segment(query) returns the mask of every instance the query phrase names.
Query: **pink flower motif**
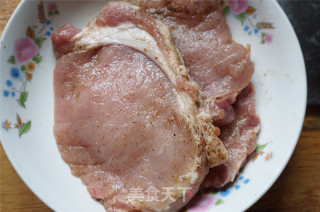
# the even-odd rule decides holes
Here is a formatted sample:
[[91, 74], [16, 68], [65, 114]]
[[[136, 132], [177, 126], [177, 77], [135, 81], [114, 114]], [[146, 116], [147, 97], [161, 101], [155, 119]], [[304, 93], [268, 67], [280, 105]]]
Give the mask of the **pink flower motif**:
[[18, 63], [26, 62], [38, 53], [38, 48], [34, 41], [31, 38], [27, 37], [26, 38], [22, 38], [15, 41], [14, 48], [14, 52], [15, 58]]
[[228, 4], [229, 5], [232, 12], [237, 15], [245, 11], [247, 8], [248, 7], [247, 0], [227, 0]]
[[48, 5], [48, 11], [53, 12], [53, 13], [58, 10], [58, 7], [56, 2], [49, 2]]
[[268, 33], [267, 32], [264, 38], [266, 42], [267, 43], [271, 43], [273, 38], [272, 34]]
[[215, 202], [215, 198], [208, 196], [195, 196], [191, 201], [189, 204], [188, 211], [191, 212], [203, 212], [205, 210], [209, 209], [211, 205]]

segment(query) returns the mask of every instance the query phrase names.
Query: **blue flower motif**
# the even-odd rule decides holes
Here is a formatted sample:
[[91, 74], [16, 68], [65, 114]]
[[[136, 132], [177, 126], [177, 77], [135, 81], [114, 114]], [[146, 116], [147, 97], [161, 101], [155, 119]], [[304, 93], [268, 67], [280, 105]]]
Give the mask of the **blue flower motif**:
[[251, 29], [248, 33], [250, 36], [252, 33]]
[[235, 189], [237, 190], [240, 189], [240, 185], [236, 184], [238, 185], [235, 185]]
[[18, 79], [20, 76], [20, 71], [16, 68], [12, 68], [10, 73], [11, 77], [16, 78], [14, 79]]
[[51, 32], [49, 31], [47, 31], [46, 34], [47, 36], [51, 36]]
[[239, 178], [240, 182], [244, 177], [245, 176], [240, 176]]
[[3, 93], [4, 96], [7, 97], [9, 96], [10, 92], [8, 90], [4, 90]]
[[49, 25], [51, 24], [51, 21], [50, 20], [46, 20], [46, 24]]
[[230, 189], [226, 189], [222, 191], [220, 191], [221, 196], [223, 196], [224, 197], [229, 195], [230, 193]]
[[244, 31], [248, 31], [249, 30], [249, 26], [245, 25], [244, 30]]
[[10, 80], [6, 80], [6, 84], [9, 88], [10, 87], [12, 86], [12, 82]]
[[13, 90], [11, 93], [12, 98], [13, 97], [15, 97], [15, 92]]
[[54, 29], [54, 27], [50, 27], [50, 30], [53, 31]]
[[254, 32], [255, 34], [259, 33], [259, 29], [258, 28], [254, 28]]
[[250, 182], [250, 178], [249, 180], [248, 178], [243, 181], [244, 184], [248, 184]]

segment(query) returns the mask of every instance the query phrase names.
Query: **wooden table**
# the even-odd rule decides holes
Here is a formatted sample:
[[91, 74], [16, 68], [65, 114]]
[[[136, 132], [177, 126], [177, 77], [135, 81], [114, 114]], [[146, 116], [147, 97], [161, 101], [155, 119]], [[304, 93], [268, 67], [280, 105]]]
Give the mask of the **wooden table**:
[[[303, 128], [297, 147], [290, 161], [281, 176], [267, 193], [253, 206], [248, 211], [320, 211], [320, 106], [308, 106]], [[0, 166], [1, 170], [0, 179], [0, 211], [52, 211], [37, 198], [21, 180], [11, 165], [6, 156], [0, 144]], [[0, 36], [10, 16], [20, 0], [0, 0]]]

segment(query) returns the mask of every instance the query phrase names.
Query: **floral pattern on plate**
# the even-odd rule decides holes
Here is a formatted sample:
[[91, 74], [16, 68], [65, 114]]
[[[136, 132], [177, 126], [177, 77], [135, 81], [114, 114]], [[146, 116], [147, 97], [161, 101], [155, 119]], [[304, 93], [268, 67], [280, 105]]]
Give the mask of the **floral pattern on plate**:
[[[27, 89], [27, 86], [31, 81], [37, 69], [38, 64], [42, 62], [42, 57], [40, 53], [40, 50], [43, 44], [51, 35], [54, 30], [52, 23], [56, 15], [59, 15], [58, 4], [55, 2], [47, 2], [47, 14], [45, 10], [44, 2], [40, 1], [37, 8], [39, 24], [28, 25], [26, 31], [25, 36], [14, 41], [14, 54], [8, 58], [7, 62], [11, 64], [10, 73], [10, 78], [5, 81], [6, 88], [3, 91], [3, 96], [7, 98], [12, 98], [16, 99], [18, 105], [26, 109], [27, 109], [26, 102], [27, 102], [29, 93]], [[22, 122], [20, 117], [17, 113], [17, 122], [13, 128], [10, 121], [6, 120], [2, 122], [2, 128], [8, 132], [11, 129], [19, 129], [19, 136], [27, 132], [31, 129], [31, 121], [27, 121], [26, 123]]]
[[241, 23], [243, 25], [243, 29], [249, 36], [254, 35], [258, 37], [259, 37], [261, 45], [262, 44], [268, 44], [272, 43], [273, 37], [273, 35], [269, 32], [268, 31], [275, 29], [273, 22], [257, 21], [257, 11], [254, 7], [249, 5], [247, 0], [222, 0], [221, 3], [224, 8], [224, 13], [228, 16], [229, 14], [233, 14]]

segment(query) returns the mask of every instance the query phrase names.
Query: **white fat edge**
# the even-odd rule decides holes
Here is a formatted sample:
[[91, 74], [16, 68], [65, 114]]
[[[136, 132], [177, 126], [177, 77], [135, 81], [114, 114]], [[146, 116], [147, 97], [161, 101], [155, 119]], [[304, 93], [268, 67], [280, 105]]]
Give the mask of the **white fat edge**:
[[[199, 133], [196, 128], [199, 123], [197, 123], [196, 117], [187, 115], [195, 112], [192, 110], [196, 108], [194, 101], [187, 92], [179, 90], [173, 89], [173, 91], [178, 98], [178, 104], [182, 115], [185, 119], [187, 125], [192, 132], [193, 140], [197, 143], [195, 144], [201, 145], [201, 139]], [[178, 76], [187, 75], [189, 71], [186, 69], [184, 61], [180, 52], [174, 45], [172, 41], [171, 33], [168, 27], [160, 21], [156, 20], [158, 26], [161, 30], [165, 39], [166, 45], [169, 47], [173, 47], [169, 53], [168, 58], [172, 67], [175, 67], [175, 71]], [[183, 182], [187, 180], [192, 184], [196, 182], [199, 177], [197, 169], [200, 167], [202, 161], [202, 157], [197, 155], [199, 150], [197, 146], [197, 150], [194, 159], [194, 164], [190, 170], [189, 168], [189, 172], [179, 177], [179, 182]], [[170, 80], [174, 81], [178, 78], [176, 77]]]
[[[87, 50], [106, 45], [113, 44], [117, 44], [127, 46], [135, 49], [143, 53], [158, 65], [163, 70], [165, 74], [172, 83], [176, 84], [176, 76], [168, 63], [164, 54], [161, 50], [156, 41], [149, 33], [131, 23], [127, 23], [121, 24], [115, 27], [98, 27], [96, 24], [96, 19], [93, 19], [83, 30], [72, 38], [75, 44], [75, 50]], [[189, 116], [187, 111], [192, 111], [192, 106], [195, 107], [194, 102], [186, 92], [182, 91], [177, 91], [174, 87], [172, 91], [176, 94], [181, 113], [185, 118], [188, 125], [192, 124], [191, 130], [195, 141], [200, 141], [199, 133], [196, 133], [194, 129], [197, 126], [194, 126], [197, 121]], [[179, 177], [182, 183], [187, 179], [193, 185], [199, 177], [197, 170], [201, 163], [201, 158], [196, 155], [192, 169], [187, 173]], [[176, 48], [173, 48], [177, 51], [178, 57], [183, 65], [184, 62], [180, 53]]]
[[139, 28], [131, 23], [127, 23], [121, 24], [115, 27], [111, 27], [107, 26], [103, 27], [99, 27], [95, 24], [97, 19], [93, 19], [83, 30], [72, 38], [75, 44], [75, 48], [76, 50], [84, 48], [86, 50], [94, 48], [101, 46], [112, 44], [117, 44], [127, 46], [135, 49], [143, 53], [147, 56], [159, 66], [163, 69], [167, 76], [170, 80], [175, 79], [175, 76], [166, 60], [166, 58], [154, 38], [149, 33], [144, 30]]
[[[186, 92], [182, 91], [178, 91], [174, 89], [173, 88], [173, 92], [175, 92], [178, 98], [178, 104], [182, 112], [181, 115], [184, 117], [189, 128], [192, 132], [194, 142], [195, 140], [197, 144], [197, 145], [201, 145], [199, 133], [195, 132], [194, 128], [198, 127], [194, 125], [197, 123], [197, 122], [193, 116], [188, 116], [189, 112], [187, 111], [193, 112], [191, 106], [192, 104], [195, 108], [194, 102], [191, 98]], [[190, 170], [189, 171], [189, 172], [181, 176], [179, 176], [179, 180], [182, 182], [185, 180], [189, 180], [191, 184], [195, 183], [199, 177], [197, 170], [198, 168], [201, 164], [201, 156], [199, 157], [197, 156], [198, 152], [199, 151], [196, 151], [195, 160], [194, 159], [194, 164]]]

